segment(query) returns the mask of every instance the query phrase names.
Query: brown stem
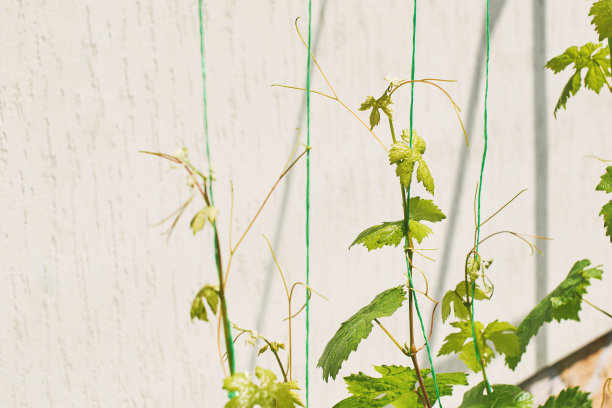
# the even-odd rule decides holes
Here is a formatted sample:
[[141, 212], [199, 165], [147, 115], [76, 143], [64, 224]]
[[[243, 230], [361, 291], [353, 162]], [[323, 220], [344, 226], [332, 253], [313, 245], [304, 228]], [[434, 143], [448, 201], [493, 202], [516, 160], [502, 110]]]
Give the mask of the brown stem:
[[[431, 405], [417, 361], [416, 356], [417, 351], [414, 338], [413, 293], [414, 289], [412, 284], [411, 273], [411, 267], [413, 264], [413, 252], [414, 246], [412, 238], [410, 234], [409, 223], [408, 204], [406, 190], [403, 185], [401, 186], [403, 214], [404, 229], [406, 233], [407, 240], [406, 238], [407, 247], [403, 249], [407, 258], [407, 265], [409, 277], [408, 283], [409, 289], [409, 332], [410, 344], [409, 355], [412, 359], [416, 374], [419, 381], [420, 388], [422, 389], [426, 407], [430, 408]], [[389, 122], [391, 132], [394, 137], [393, 124], [391, 120]]]
[[[425, 403], [426, 407], [431, 408], [432, 406], [425, 388], [424, 382], [419, 368], [418, 361], [416, 357], [416, 351], [415, 349], [415, 353], [411, 354], [411, 358], [414, 365], [417, 376], [419, 383], [424, 395], [423, 396], [425, 400]], [[413, 347], [413, 345], [410, 346]]]
[[[417, 350], [414, 338], [414, 333], [413, 302], [414, 290], [411, 277], [408, 282], [409, 286], [409, 316], [410, 338], [410, 354], [420, 386], [422, 390], [425, 401], [428, 408], [432, 406], [425, 387], [416, 356]], [[414, 243], [408, 229], [407, 229], [408, 242], [407, 255], [411, 265], [412, 263]], [[405, 223], [408, 224], [407, 218], [409, 218], [405, 212]], [[405, 190], [402, 187], [403, 196], [405, 197]], [[412, 272], [408, 271], [409, 275]], [[404, 197], [404, 204], [406, 200]], [[405, 203], [404, 207], [406, 207]]]

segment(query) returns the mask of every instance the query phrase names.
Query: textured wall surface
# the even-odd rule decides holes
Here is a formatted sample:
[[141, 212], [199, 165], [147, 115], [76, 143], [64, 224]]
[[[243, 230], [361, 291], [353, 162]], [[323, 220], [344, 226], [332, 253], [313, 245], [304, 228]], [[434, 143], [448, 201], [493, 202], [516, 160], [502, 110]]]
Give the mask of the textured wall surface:
[[612, 401], [608, 387], [602, 387], [608, 378], [612, 377], [612, 332], [609, 332], [580, 349], [575, 351], [567, 357], [541, 370], [534, 376], [521, 383], [521, 387], [534, 395], [537, 404], [544, 404], [549, 395], [556, 395], [565, 388], [579, 386], [581, 390], [590, 391], [593, 401], [593, 407], [612, 408]]
[[[143, 149], [170, 153], [186, 145], [193, 161], [205, 169], [197, 2], [171, 1], [14, 0], [2, 2], [0, 18], [0, 174], [2, 179], [0, 253], [0, 406], [6, 407], [220, 407], [225, 401], [214, 325], [189, 322], [189, 306], [199, 287], [216, 280], [209, 230], [193, 237], [187, 224], [199, 201], [166, 244], [165, 227], [152, 227], [189, 197], [184, 174], [159, 159], [137, 153]], [[555, 240], [540, 243], [546, 254], [530, 256], [528, 248], [518, 240], [501, 238], [480, 249], [484, 257], [495, 259], [490, 275], [496, 286], [493, 302], [476, 310], [479, 320], [503, 319], [518, 324], [537, 300], [560, 282], [576, 260], [587, 257], [607, 270], [604, 279], [589, 290], [589, 301], [611, 310], [612, 251], [598, 214], [605, 197], [594, 190], [604, 165], [584, 155], [612, 156], [612, 97], [582, 91], [555, 120], [551, 113], [568, 75], [555, 76], [541, 69], [546, 60], [570, 46], [596, 40], [587, 16], [589, 2], [493, 0], [492, 29], [489, 126], [490, 138], [483, 194], [483, 215], [490, 214], [524, 187], [529, 190], [488, 225], [484, 233], [505, 229], [548, 236]], [[243, 231], [283, 167], [304, 121], [304, 93], [269, 86], [276, 83], [304, 86], [307, 55], [292, 26], [296, 16], [307, 16], [306, 1], [226, 1], [205, 4], [209, 122], [221, 240], [227, 257], [231, 179], [235, 189], [234, 238]], [[311, 330], [311, 406], [330, 407], [347, 393], [342, 379], [325, 384], [314, 364], [340, 323], [382, 291], [404, 281], [402, 250], [346, 249], [361, 229], [402, 216], [397, 182], [384, 152], [360, 123], [333, 100], [312, 97], [312, 156], [311, 285], [330, 300], [313, 299]], [[480, 166], [484, 87], [484, 0], [419, 2], [416, 77], [457, 79], [446, 87], [460, 106], [471, 141], [468, 149], [446, 97], [432, 87], [415, 87], [415, 126], [428, 143], [429, 166], [436, 180], [436, 201], [449, 217], [424, 244], [437, 262], [417, 261], [427, 273], [431, 294], [438, 299], [462, 278], [462, 265], [473, 235], [472, 201]], [[367, 95], [383, 93], [385, 76], [410, 77], [411, 1], [313, 1], [313, 50], [337, 92], [349, 107], [357, 108]], [[274, 339], [286, 341], [284, 290], [262, 235], [269, 237], [289, 281], [305, 280], [304, 220], [305, 167], [302, 161], [279, 187], [235, 257], [228, 287], [231, 320]], [[539, 344], [530, 346], [515, 376], [497, 360], [489, 371], [493, 383], [517, 382], [611, 329], [609, 319], [588, 307], [581, 312], [584, 321], [550, 325]], [[407, 363], [383, 334], [375, 331], [343, 367], [340, 376], [359, 370], [371, 373], [371, 364]], [[237, 341], [238, 369], [251, 372], [256, 364], [273, 368], [269, 355], [255, 362], [254, 350]], [[408, 127], [409, 93], [405, 88], [395, 100], [396, 129]], [[407, 336], [407, 313], [400, 313], [385, 322], [399, 337]], [[432, 345], [435, 353], [448, 330], [437, 316]], [[296, 320], [294, 349], [303, 351], [303, 320]], [[462, 369], [455, 358], [438, 360], [438, 371]], [[297, 354], [294, 370], [303, 386], [304, 356]], [[313, 89], [328, 92], [320, 73], [313, 72]], [[430, 316], [430, 306], [422, 300], [424, 316]], [[377, 131], [389, 143], [385, 127]]]

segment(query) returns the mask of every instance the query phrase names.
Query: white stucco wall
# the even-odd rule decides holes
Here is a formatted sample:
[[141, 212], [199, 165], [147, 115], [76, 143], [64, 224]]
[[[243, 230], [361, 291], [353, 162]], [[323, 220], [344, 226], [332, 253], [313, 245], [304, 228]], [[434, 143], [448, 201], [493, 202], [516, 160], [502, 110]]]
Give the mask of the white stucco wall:
[[[213, 325], [189, 322], [189, 306], [201, 285], [216, 282], [209, 231], [193, 238], [185, 218], [167, 245], [161, 228], [150, 227], [188, 198], [184, 175], [160, 160], [137, 153], [142, 149], [172, 153], [179, 146], [188, 146], [193, 160], [205, 167], [197, 2], [161, 1], [4, 1], [0, 18], [0, 168], [2, 179], [0, 253], [0, 406], [13, 407], [220, 407], [225, 399]], [[476, 310], [483, 322], [499, 318], [516, 323], [535, 305], [536, 290], [552, 290], [576, 260], [587, 257], [607, 270], [604, 280], [589, 290], [588, 300], [611, 310], [612, 251], [597, 215], [606, 198], [594, 190], [604, 166], [585, 154], [612, 158], [612, 98], [582, 91], [554, 121], [552, 110], [568, 75], [554, 76], [540, 66], [570, 45], [596, 40], [587, 16], [588, 2], [492, 1], [493, 26], [489, 108], [489, 148], [483, 192], [483, 214], [489, 214], [523, 188], [530, 189], [486, 227], [488, 232], [506, 228], [525, 233], [543, 233], [552, 238], [539, 262], [518, 240], [500, 239], [481, 249], [484, 256], [496, 259], [490, 274], [496, 285], [494, 301]], [[229, 218], [229, 180], [235, 185], [234, 236], [243, 230], [284, 165], [303, 120], [303, 93], [270, 87], [274, 82], [304, 86], [306, 55], [293, 27], [294, 18], [307, 15], [306, 1], [231, 1], [205, 4], [210, 132], [222, 242], [227, 243]], [[397, 183], [384, 153], [362, 126], [338, 105], [327, 99], [312, 97], [312, 156], [311, 285], [330, 299], [313, 301], [311, 329], [311, 406], [329, 407], [346, 395], [342, 379], [325, 384], [314, 364], [339, 324], [383, 290], [401, 283], [404, 271], [401, 250], [346, 249], [358, 233], [369, 225], [401, 218]], [[459, 80], [447, 87], [463, 111], [471, 142], [467, 150], [452, 110], [440, 92], [420, 86], [415, 89], [415, 126], [428, 143], [427, 159], [436, 181], [436, 202], [450, 216], [424, 245], [435, 249], [436, 264], [420, 260], [428, 275], [431, 292], [438, 297], [462, 278], [462, 262], [473, 234], [472, 201], [482, 153], [483, 49], [484, 1], [419, 2], [416, 76]], [[341, 98], [354, 109], [369, 95], [384, 91], [384, 76], [410, 77], [411, 1], [313, 1], [313, 40], [315, 53]], [[289, 281], [304, 280], [304, 166], [302, 162], [278, 189], [235, 258], [228, 289], [231, 319], [241, 326], [254, 328], [273, 339], [285, 339], [283, 288], [261, 234], [269, 236]], [[532, 374], [538, 365], [552, 362], [610, 329], [610, 320], [589, 308], [582, 311], [583, 323], [551, 324], [546, 343], [537, 356], [533, 344], [514, 376], [498, 360], [489, 371], [493, 383], [517, 382]], [[375, 331], [343, 367], [341, 376], [382, 363], [408, 364], [381, 333]], [[408, 126], [409, 91], [395, 99], [396, 129]], [[238, 341], [238, 369], [253, 370], [254, 351]], [[407, 314], [399, 313], [386, 324], [402, 337], [407, 335]], [[437, 351], [448, 328], [437, 319], [432, 347]], [[461, 369], [457, 360], [439, 359], [437, 370]], [[302, 320], [295, 331], [295, 350], [304, 349]], [[321, 75], [313, 73], [313, 89], [326, 91]], [[303, 373], [304, 357], [298, 354], [294, 372]], [[268, 355], [256, 364], [274, 367]], [[378, 134], [390, 141], [382, 126]]]

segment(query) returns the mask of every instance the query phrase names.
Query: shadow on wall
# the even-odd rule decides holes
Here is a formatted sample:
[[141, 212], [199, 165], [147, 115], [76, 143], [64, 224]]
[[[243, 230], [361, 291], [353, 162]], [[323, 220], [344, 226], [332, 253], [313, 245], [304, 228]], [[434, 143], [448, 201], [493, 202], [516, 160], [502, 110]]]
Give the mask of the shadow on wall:
[[[269, 303], [270, 293], [272, 284], [276, 275], [276, 267], [273, 260], [270, 260], [268, 267], [266, 268], [265, 281], [266, 282], [258, 310], [255, 330], [261, 333]], [[278, 247], [275, 243], [280, 242], [282, 231], [287, 215], [288, 205], [292, 181], [292, 172], [286, 176], [285, 187], [280, 209], [278, 214], [276, 228], [272, 239], [273, 251], [278, 253]], [[324, 27], [324, 19], [326, 10], [327, 2], [323, 0], [318, 17], [318, 25], [313, 37], [312, 47], [312, 51], [316, 56], [316, 53], [321, 35], [322, 28]], [[298, 115], [296, 128], [303, 128], [302, 124], [306, 119], [306, 99], [304, 96]], [[251, 354], [249, 363], [250, 371], [253, 372], [255, 368], [258, 348], [256, 346]], [[315, 68], [314, 63], [311, 67], [311, 74]], [[299, 134], [297, 134], [294, 144], [298, 141]], [[304, 49], [304, 53], [308, 52]]]
[[[543, 404], [549, 396], [558, 394], [564, 388], [579, 386], [583, 390], [590, 392], [594, 407], [600, 407], [603, 399], [602, 387], [607, 378], [612, 377], [612, 330], [587, 345], [554, 364], [544, 368], [518, 386], [536, 396], [536, 404]], [[607, 393], [604, 408], [612, 408], [612, 395]]]

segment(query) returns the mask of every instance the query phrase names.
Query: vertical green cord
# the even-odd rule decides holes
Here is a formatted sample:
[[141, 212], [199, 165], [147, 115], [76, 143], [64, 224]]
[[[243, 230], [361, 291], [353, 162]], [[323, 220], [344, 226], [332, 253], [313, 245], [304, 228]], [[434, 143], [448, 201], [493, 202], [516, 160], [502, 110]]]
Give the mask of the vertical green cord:
[[[419, 320], [425, 342], [433, 380], [438, 404], [440, 408], [442, 407], [435, 371], [431, 355], [431, 352], [425, 328], [418, 304], [417, 296], [414, 296], [415, 307]], [[414, 81], [415, 73], [415, 60], [416, 38], [417, 5], [417, 0], [414, 0], [413, 26], [412, 47], [411, 80]], [[412, 148], [412, 144], [414, 101], [414, 82], [412, 82], [411, 85], [410, 121], [410, 148]], [[412, 268], [407, 256], [406, 258], [406, 263], [410, 285], [410, 289], [414, 288], [412, 277]], [[410, 187], [407, 188], [406, 209], [405, 219], [409, 220]], [[405, 247], [408, 247], [408, 239], [406, 235], [405, 240]]]
[[[306, 224], [305, 228], [306, 252], [306, 339], [306, 348], [305, 352], [306, 356], [305, 380], [306, 402], [306, 408], [309, 406], [309, 347], [310, 311], [309, 292], [310, 282], [310, 250], [309, 246], [310, 242], [310, 149], [308, 149], [306, 159]], [[312, 1], [309, 0], [308, 9], [308, 35], [306, 93], [306, 114], [307, 136], [307, 146], [310, 147], [310, 86], [311, 56], [310, 52], [311, 46], [311, 32], [312, 10]]]
[[[480, 178], [478, 189], [477, 206], [477, 223], [476, 246], [476, 251], [473, 258], [477, 261], [480, 232], [481, 208], [481, 197], [484, 169], [488, 145], [488, 95], [489, 73], [490, 36], [489, 17], [489, 0], [487, 0], [486, 23], [486, 66], [485, 87], [484, 110], [484, 146], [481, 165]], [[484, 365], [481, 359], [477, 343], [477, 339], [475, 334], [474, 319], [474, 309], [475, 281], [472, 281], [471, 290], [472, 292], [471, 311], [472, 309], [471, 318], [472, 333], [474, 341], [474, 345], [476, 356], [484, 373]], [[492, 392], [490, 384], [486, 376], [484, 377], [488, 393]]]
[[[212, 205], [214, 206], [214, 201], [212, 183], [212, 167], [209, 140], [208, 126], [207, 103], [206, 72], [204, 45], [204, 31], [202, 9], [203, 0], [198, 0], [200, 41], [201, 62], [202, 80], [203, 104], [204, 132], [207, 158], [209, 174], [208, 181], [210, 200]], [[228, 321], [226, 329], [230, 340], [229, 342], [230, 350], [227, 350], [228, 354], [235, 355], [232, 338], [231, 329]], [[230, 360], [231, 364], [230, 369], [232, 375], [235, 371], [235, 361], [232, 357]], [[219, 259], [215, 256], [215, 260], [217, 268], [222, 268], [219, 264]], [[219, 251], [218, 243], [215, 239], [215, 252]], [[215, 235], [217, 232], [216, 221], [213, 225]], [[233, 393], [229, 393], [231, 398]]]

